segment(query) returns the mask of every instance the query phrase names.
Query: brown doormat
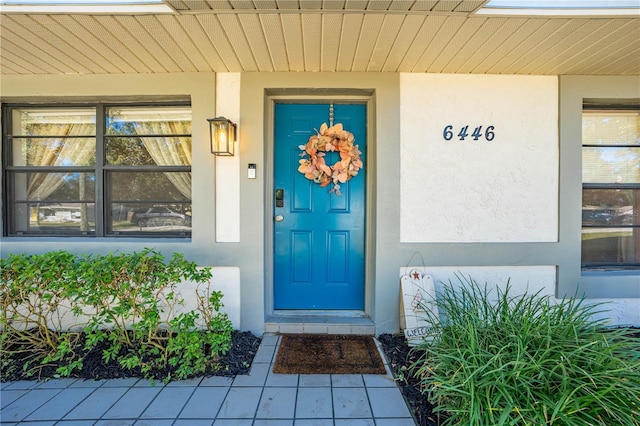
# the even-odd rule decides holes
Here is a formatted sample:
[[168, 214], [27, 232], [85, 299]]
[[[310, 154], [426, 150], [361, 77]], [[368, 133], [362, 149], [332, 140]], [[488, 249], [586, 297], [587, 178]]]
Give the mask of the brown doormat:
[[386, 371], [376, 344], [371, 336], [353, 335], [307, 335], [288, 334], [282, 336], [273, 371], [280, 374], [385, 374]]

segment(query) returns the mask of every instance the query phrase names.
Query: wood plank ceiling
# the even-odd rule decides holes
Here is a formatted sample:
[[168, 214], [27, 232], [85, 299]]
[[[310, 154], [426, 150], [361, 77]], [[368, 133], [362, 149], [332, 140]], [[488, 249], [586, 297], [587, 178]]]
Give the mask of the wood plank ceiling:
[[486, 1], [454, 0], [166, 0], [176, 13], [151, 15], [25, 14], [4, 13], [0, 15], [0, 74], [9, 75], [31, 74], [105, 74], [193, 72], [283, 72], [291, 71], [456, 73], [546, 75], [640, 75], [640, 16], [614, 17], [511, 17], [474, 14]]

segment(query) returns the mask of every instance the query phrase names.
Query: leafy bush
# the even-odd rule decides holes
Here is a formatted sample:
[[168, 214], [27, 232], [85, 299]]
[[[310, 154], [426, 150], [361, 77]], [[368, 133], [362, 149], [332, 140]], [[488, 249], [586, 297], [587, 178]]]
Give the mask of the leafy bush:
[[[25, 375], [31, 376], [50, 363], [56, 363], [58, 375], [66, 376], [83, 367], [82, 354], [98, 347], [102, 348], [102, 358], [105, 363], [115, 360], [125, 369], [137, 369], [147, 378], [180, 379], [201, 372], [230, 348], [232, 326], [227, 316], [219, 312], [222, 305], [222, 293], [210, 289], [211, 270], [207, 268], [199, 268], [176, 252], [168, 263], [162, 255], [152, 250], [146, 249], [138, 253], [79, 257], [64, 251], [52, 252], [39, 255], [13, 254], [0, 260], [0, 318], [3, 370], [10, 367], [7, 357], [18, 352], [30, 354], [24, 359]], [[197, 309], [184, 312], [184, 301], [177, 290], [177, 284], [184, 281], [196, 282]], [[159, 372], [165, 376], [156, 377]]]
[[586, 305], [579, 299], [554, 300], [537, 294], [509, 296], [510, 286], [497, 291], [497, 300], [488, 290], [470, 278], [459, 277], [461, 286], [455, 288], [450, 282], [436, 300], [442, 319], [427, 314], [433, 327], [431, 335], [415, 350], [420, 351], [420, 359], [412, 365], [412, 371], [420, 378], [423, 390], [439, 412], [447, 412], [446, 425], [638, 425], [640, 420], [640, 341], [630, 336], [631, 330], [605, 328], [605, 322], [591, 320], [595, 307]]

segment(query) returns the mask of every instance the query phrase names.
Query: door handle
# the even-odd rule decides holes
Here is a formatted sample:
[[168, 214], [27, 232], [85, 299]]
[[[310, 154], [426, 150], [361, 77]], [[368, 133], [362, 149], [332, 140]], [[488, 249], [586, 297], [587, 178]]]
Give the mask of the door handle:
[[275, 221], [278, 222], [282, 222], [284, 220], [284, 216], [279, 214], [275, 216]]

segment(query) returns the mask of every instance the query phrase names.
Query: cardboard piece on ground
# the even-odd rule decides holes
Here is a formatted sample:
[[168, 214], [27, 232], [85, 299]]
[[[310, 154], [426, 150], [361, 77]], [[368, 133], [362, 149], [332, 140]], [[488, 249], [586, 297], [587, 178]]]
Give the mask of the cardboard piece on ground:
[[406, 338], [410, 346], [414, 346], [420, 343], [429, 333], [430, 325], [427, 320], [428, 316], [438, 319], [438, 309], [435, 303], [436, 299], [435, 284], [432, 276], [425, 273], [417, 268], [409, 270], [409, 274], [401, 276], [400, 281], [401, 292], [400, 305], [400, 323]]

